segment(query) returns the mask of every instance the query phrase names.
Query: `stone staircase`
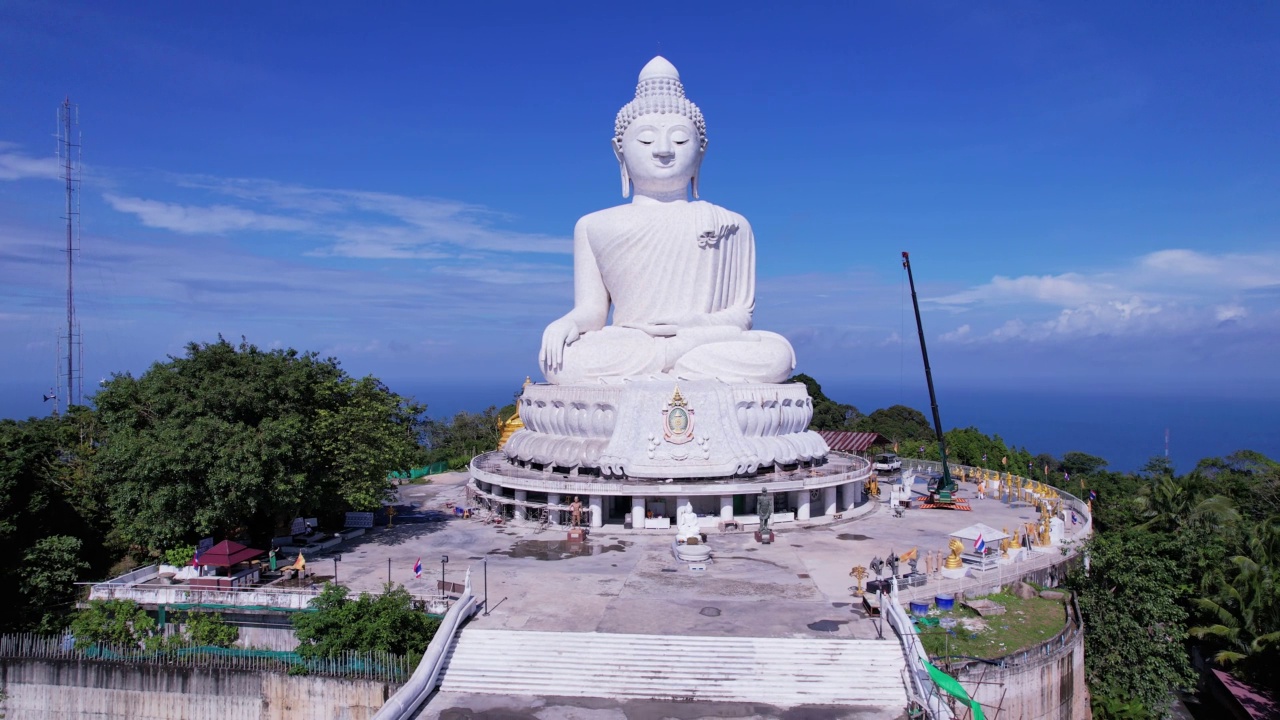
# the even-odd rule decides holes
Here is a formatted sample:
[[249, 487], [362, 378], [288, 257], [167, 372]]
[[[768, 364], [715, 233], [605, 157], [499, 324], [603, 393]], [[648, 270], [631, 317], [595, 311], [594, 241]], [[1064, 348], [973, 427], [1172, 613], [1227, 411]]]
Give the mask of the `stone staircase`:
[[896, 640], [849, 640], [636, 635], [632, 634], [543, 632], [481, 629], [465, 628], [446, 660], [441, 683], [442, 692], [563, 697], [696, 701], [757, 702], [783, 707], [805, 704], [870, 706], [901, 709], [908, 703], [902, 675], [904, 664], [902, 650]]

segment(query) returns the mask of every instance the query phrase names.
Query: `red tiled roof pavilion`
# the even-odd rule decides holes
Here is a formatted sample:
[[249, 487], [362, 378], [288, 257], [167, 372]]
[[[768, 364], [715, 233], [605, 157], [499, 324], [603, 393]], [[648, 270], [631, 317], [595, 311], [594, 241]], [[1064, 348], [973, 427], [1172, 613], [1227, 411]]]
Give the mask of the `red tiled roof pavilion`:
[[263, 554], [265, 551], [249, 548], [233, 541], [224, 540], [200, 554], [196, 561], [197, 565], [219, 567], [230, 567]]

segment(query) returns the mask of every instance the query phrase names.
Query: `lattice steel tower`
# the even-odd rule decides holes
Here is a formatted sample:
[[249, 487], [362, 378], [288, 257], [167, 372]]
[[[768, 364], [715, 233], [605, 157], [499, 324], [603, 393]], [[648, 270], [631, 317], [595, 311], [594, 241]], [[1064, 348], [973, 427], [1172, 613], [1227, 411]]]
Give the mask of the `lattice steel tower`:
[[[67, 408], [82, 402], [82, 380], [83, 346], [80, 326], [76, 316], [74, 286], [74, 264], [80, 249], [80, 188], [82, 179], [81, 142], [78, 117], [78, 106], [71, 104], [68, 96], [57, 110], [57, 156], [65, 187], [65, 243], [67, 284], [66, 289], [66, 335], [59, 334], [59, 351], [58, 388], [54, 396], [54, 413], [58, 414], [60, 401]], [[65, 361], [61, 354], [64, 347], [66, 351]]]

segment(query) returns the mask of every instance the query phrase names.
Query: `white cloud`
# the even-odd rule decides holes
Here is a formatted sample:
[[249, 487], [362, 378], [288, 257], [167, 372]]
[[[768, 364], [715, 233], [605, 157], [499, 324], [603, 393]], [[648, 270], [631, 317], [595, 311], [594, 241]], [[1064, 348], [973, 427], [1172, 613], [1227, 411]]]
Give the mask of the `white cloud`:
[[968, 324], [940, 338], [952, 341], [987, 341], [1076, 339], [1090, 337], [1185, 337], [1230, 323], [1239, 324], [1255, 317], [1250, 304], [1266, 302], [1249, 294], [1280, 287], [1280, 252], [1214, 254], [1184, 249], [1169, 249], [1142, 255], [1119, 268], [1090, 273], [1071, 272], [1058, 275], [1009, 277], [997, 276], [985, 284], [923, 301], [974, 317]]
[[1015, 303], [1029, 300], [1049, 304], [1070, 306], [1083, 303], [1114, 291], [1113, 287], [1104, 282], [1088, 279], [1074, 273], [1055, 276], [1025, 276], [1014, 278], [996, 276], [989, 283], [957, 293], [928, 300], [946, 306], [966, 306], [981, 303]]
[[209, 220], [219, 231], [260, 229], [304, 232], [323, 244], [312, 250], [313, 255], [376, 259], [440, 259], [466, 252], [565, 254], [571, 252], [571, 238], [503, 229], [495, 224], [508, 219], [501, 213], [479, 205], [452, 200], [356, 190], [314, 188], [257, 179], [225, 179], [202, 176], [179, 176], [173, 180], [180, 187], [203, 191], [239, 201], [243, 206], [183, 207], [160, 202], [161, 207], [129, 207], [128, 212], [149, 211], [146, 221], [170, 223], [164, 227], [181, 231], [193, 225], [188, 218]]
[[224, 234], [231, 231], [256, 230], [299, 232], [313, 228], [311, 223], [287, 217], [267, 215], [227, 205], [199, 206], [187, 206], [133, 197], [125, 197], [107, 193], [103, 197], [115, 210], [135, 215], [145, 226], [189, 234]]
[[15, 145], [11, 143], [0, 142], [0, 180], [18, 180], [30, 178], [56, 180], [60, 175], [60, 169], [56, 159], [53, 155], [41, 157], [33, 157], [17, 151]]
[[972, 328], [969, 324], [964, 324], [952, 331], [942, 334], [939, 339], [944, 342], [964, 342], [968, 340], [970, 336]]

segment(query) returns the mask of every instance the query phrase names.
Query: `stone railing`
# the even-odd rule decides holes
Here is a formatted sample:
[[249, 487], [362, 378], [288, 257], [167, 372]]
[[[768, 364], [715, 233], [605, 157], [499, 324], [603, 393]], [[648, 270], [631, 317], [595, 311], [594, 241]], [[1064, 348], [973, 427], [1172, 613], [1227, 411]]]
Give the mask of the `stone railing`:
[[89, 600], [128, 600], [147, 605], [217, 605], [253, 609], [294, 611], [307, 609], [311, 601], [319, 594], [318, 590], [303, 589], [295, 590], [276, 589], [267, 587], [218, 589], [196, 588], [180, 585], [121, 585], [118, 578], [112, 581], [91, 585]]
[[[963, 578], [932, 580], [927, 584], [903, 589], [901, 596], [904, 602], [941, 594], [951, 594], [960, 599], [966, 591], [997, 589], [1005, 584], [1037, 574], [1042, 576], [1036, 579], [1043, 584], [1055, 585], [1066, 575], [1061, 566], [1076, 561], [1081, 546], [1092, 534], [1092, 515], [1087, 503], [1068, 492], [1055, 488], [1065, 512], [1074, 512], [1080, 523], [1065, 525], [1064, 542], [1059, 546], [1039, 548], [1029, 553], [1025, 559], [986, 570], [970, 568], [972, 574]], [[952, 474], [957, 477], [963, 474], [974, 476], [983, 474], [997, 476], [1001, 483], [1026, 481], [1022, 476], [953, 463], [949, 463]], [[903, 475], [922, 475], [941, 471], [941, 462], [926, 460], [912, 460], [904, 462]], [[998, 497], [989, 490], [988, 498]]]
[[858, 456], [838, 456], [832, 452], [831, 462], [823, 468], [833, 471], [811, 475], [807, 470], [779, 473], [758, 478], [741, 478], [729, 477], [660, 483], [654, 480], [641, 478], [607, 479], [591, 476], [568, 476], [518, 467], [506, 462], [500, 452], [489, 452], [473, 457], [469, 467], [472, 478], [478, 481], [503, 487], [549, 492], [625, 495], [674, 495], [730, 494], [744, 492], [758, 492], [761, 482], [766, 483], [771, 491], [780, 492], [807, 489], [816, 489], [866, 480], [871, 474], [870, 462]]
[[954, 716], [944, 698], [931, 678], [924, 664], [928, 660], [928, 656], [911, 620], [902, 607], [903, 600], [899, 599], [896, 581], [891, 586], [888, 602], [881, 603], [883, 615], [897, 635], [902, 645], [908, 679], [908, 692], [912, 700], [927, 711], [932, 720], [952, 720]]
[[419, 708], [433, 691], [438, 683], [445, 659], [463, 623], [475, 613], [479, 606], [473, 591], [468, 568], [462, 594], [444, 616], [422, 659], [409, 679], [382, 707], [374, 716], [372, 720], [407, 720], [415, 716]]
[[[1014, 473], [1005, 472], [953, 463], [948, 463], [953, 478], [964, 475], [972, 477], [985, 476], [993, 477], [1001, 483], [1001, 488], [1010, 481], [1023, 482], [1029, 479]], [[1076, 511], [1082, 518], [1083, 526], [1076, 529], [1073, 534], [1088, 537], [1092, 530], [1092, 516], [1088, 503], [1066, 491], [1053, 486], [1066, 509]], [[942, 463], [938, 461], [924, 460], [905, 460], [902, 470], [904, 475], [910, 473], [918, 475], [937, 472], [941, 472]], [[1042, 481], [1030, 478], [1038, 483]]]

